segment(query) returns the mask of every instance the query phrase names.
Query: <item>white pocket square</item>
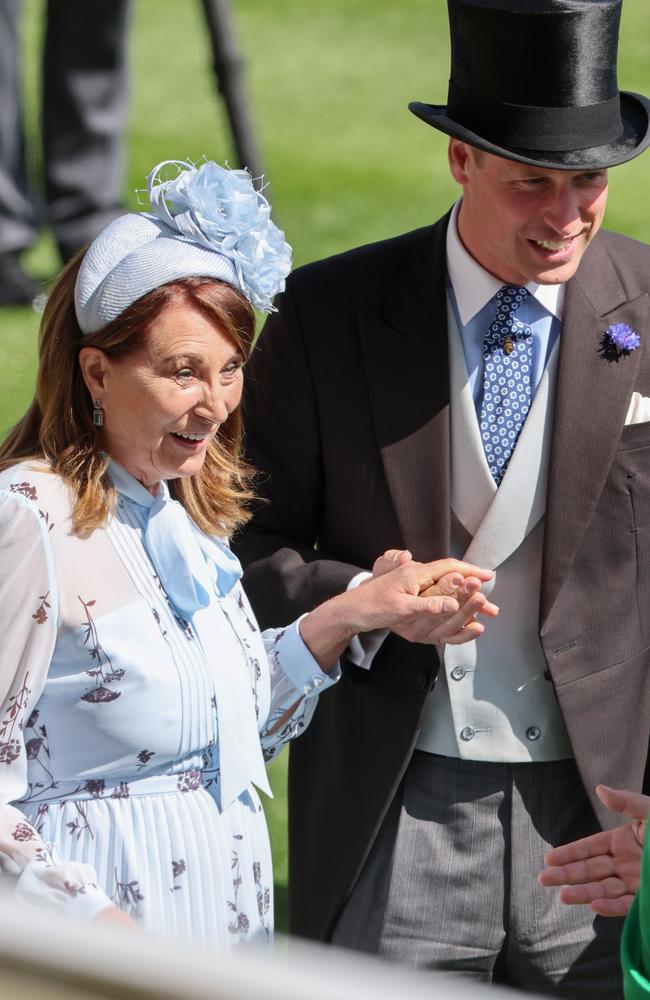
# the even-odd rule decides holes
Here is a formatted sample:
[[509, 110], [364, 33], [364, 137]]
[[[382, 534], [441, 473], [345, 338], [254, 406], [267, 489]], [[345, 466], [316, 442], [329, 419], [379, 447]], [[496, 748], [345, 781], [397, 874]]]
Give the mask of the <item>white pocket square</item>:
[[625, 422], [625, 426], [650, 421], [650, 398], [646, 397], [635, 391], [632, 395], [626, 417]]

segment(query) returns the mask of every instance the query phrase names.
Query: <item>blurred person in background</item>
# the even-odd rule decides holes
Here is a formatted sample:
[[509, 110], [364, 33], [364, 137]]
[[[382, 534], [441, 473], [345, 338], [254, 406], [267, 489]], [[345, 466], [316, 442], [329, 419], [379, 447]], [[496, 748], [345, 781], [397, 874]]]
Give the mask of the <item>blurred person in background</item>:
[[44, 220], [39, 217], [40, 196], [30, 183], [26, 159], [21, 100], [19, 23], [23, 0], [0, 0], [0, 305], [32, 304], [43, 289], [23, 271], [21, 255], [35, 240], [37, 227], [43, 222], [51, 226], [63, 262], [92, 239], [121, 212], [127, 101], [126, 37], [130, 0], [49, 0], [45, 6], [47, 16], [42, 64], [41, 96]]
[[318, 696], [338, 679], [337, 657], [355, 633], [380, 626], [402, 628], [420, 643], [465, 642], [484, 629], [474, 615], [497, 613], [478, 589], [492, 574], [453, 560], [422, 565], [394, 552], [379, 559], [369, 584], [335, 598], [293, 623], [261, 633], [239, 582], [242, 571], [225, 538], [248, 517], [251, 470], [240, 461], [242, 369], [254, 337], [254, 307], [267, 310], [290, 268], [290, 250], [248, 174], [207, 164], [163, 163], [148, 177], [152, 212], [120, 216], [68, 264], [51, 294], [43, 318], [36, 398], [0, 449], [0, 865], [15, 876], [18, 897], [89, 918], [136, 920], [149, 930], [201, 945], [268, 939], [273, 929], [272, 870], [266, 823], [256, 788], [270, 794], [264, 763], [307, 727]]
[[[289, 765], [289, 906], [291, 931], [430, 969], [451, 970], [569, 997], [618, 997], [622, 988], [617, 947], [621, 924], [563, 904], [536, 881], [542, 857], [550, 846], [590, 834], [613, 819], [593, 791], [596, 781], [641, 790], [650, 732], [649, 553], [645, 543], [650, 510], [650, 248], [601, 229], [608, 191], [607, 169], [639, 155], [650, 143], [648, 99], [618, 90], [616, 64], [621, 0], [449, 0], [452, 60], [447, 106], [413, 103], [414, 114], [449, 136], [448, 163], [463, 196], [437, 224], [297, 269], [254, 348], [246, 384], [247, 457], [267, 475], [260, 482], [266, 497], [236, 543], [251, 601], [262, 624], [291, 619], [331, 594], [359, 582], [378, 550], [404, 547], [420, 560], [445, 551], [496, 571], [488, 593], [501, 609], [498, 620], [476, 641], [436, 653], [387, 630], [349, 646], [340, 683], [319, 705], [307, 737], [292, 748]], [[319, 792], [308, 812], [302, 806], [314, 783]]]

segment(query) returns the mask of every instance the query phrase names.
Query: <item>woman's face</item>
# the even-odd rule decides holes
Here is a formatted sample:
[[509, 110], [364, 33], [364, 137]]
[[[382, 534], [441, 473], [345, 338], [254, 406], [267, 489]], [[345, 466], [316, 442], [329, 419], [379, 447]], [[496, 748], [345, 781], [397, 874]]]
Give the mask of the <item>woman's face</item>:
[[199, 471], [204, 462], [208, 443], [241, 400], [243, 356], [235, 344], [200, 312], [183, 302], [169, 303], [152, 324], [142, 348], [124, 357], [111, 358], [95, 347], [81, 348], [80, 360], [86, 383], [94, 399], [101, 399], [105, 417], [101, 435], [102, 445], [109, 455], [155, 494], [158, 481], [192, 475]]

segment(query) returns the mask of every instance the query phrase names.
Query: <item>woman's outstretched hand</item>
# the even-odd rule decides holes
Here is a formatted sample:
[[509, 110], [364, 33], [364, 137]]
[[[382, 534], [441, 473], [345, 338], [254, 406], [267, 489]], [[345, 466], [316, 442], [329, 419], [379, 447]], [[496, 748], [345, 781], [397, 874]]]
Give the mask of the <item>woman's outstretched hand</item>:
[[411, 559], [410, 553], [391, 550], [376, 560], [373, 569], [373, 576], [356, 588], [325, 602], [302, 620], [300, 630], [304, 641], [320, 664], [326, 669], [333, 665], [354, 635], [377, 629], [388, 629], [412, 642], [437, 644], [466, 642], [479, 636], [485, 626], [475, 618], [477, 614], [495, 616], [499, 611], [480, 591], [479, 587], [493, 577], [491, 571], [451, 558], [421, 564]]

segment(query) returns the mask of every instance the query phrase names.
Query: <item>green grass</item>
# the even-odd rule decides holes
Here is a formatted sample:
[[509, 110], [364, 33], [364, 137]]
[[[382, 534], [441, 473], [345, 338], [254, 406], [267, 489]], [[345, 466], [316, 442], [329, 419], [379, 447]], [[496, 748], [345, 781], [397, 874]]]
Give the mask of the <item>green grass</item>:
[[[446, 169], [446, 138], [411, 116], [405, 108], [410, 99], [444, 103], [448, 73], [446, 4], [441, 0], [266, 0], [232, 0], [241, 46], [247, 60], [248, 84], [275, 215], [285, 230], [299, 263], [422, 225], [442, 215], [457, 193]], [[137, 0], [130, 34], [131, 104], [125, 196], [130, 207], [137, 207], [136, 189], [142, 188], [149, 169], [162, 158], [208, 158], [235, 161], [210, 68], [210, 55], [198, 0]], [[32, 394], [38, 318], [28, 310], [14, 309], [0, 312], [0, 436], [19, 417]], [[607, 225], [642, 240], [650, 235], [648, 156], [613, 171]], [[650, 5], [647, 0], [624, 0], [619, 77], [622, 88], [650, 93]], [[42, 0], [26, 0], [23, 33], [25, 105], [32, 170], [38, 173], [38, 56], [42, 31]], [[276, 797], [267, 808], [275, 855], [279, 927], [284, 927], [286, 892], [286, 755], [271, 768]], [[52, 240], [44, 233], [25, 259], [31, 272], [45, 282], [59, 266]]]

